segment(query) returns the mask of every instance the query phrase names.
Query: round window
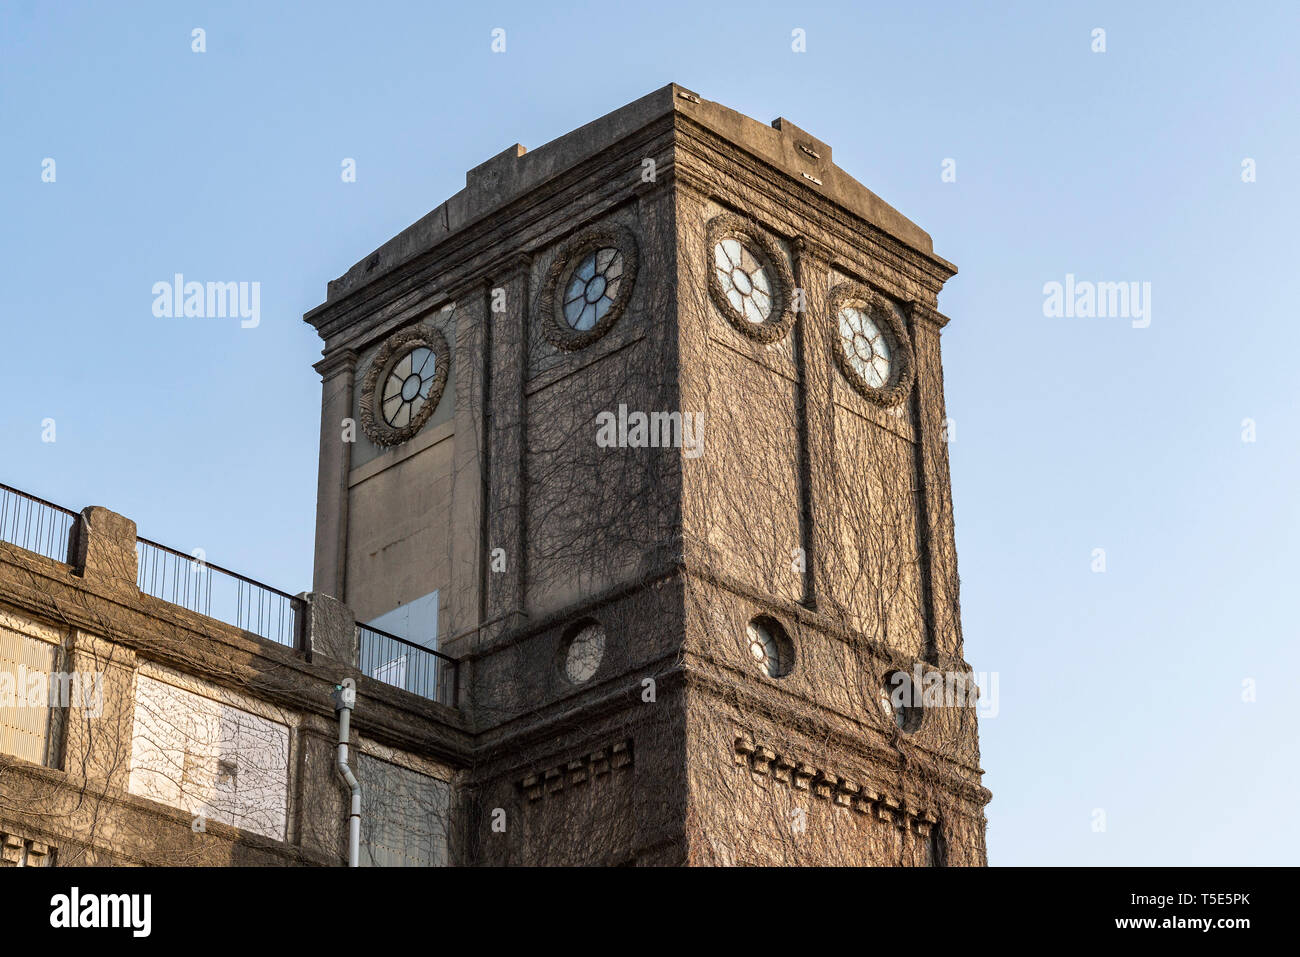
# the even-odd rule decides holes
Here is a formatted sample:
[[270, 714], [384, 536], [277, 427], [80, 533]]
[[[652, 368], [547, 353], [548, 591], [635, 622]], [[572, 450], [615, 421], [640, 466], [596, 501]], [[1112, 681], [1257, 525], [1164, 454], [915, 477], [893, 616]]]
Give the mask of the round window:
[[631, 231], [619, 225], [610, 223], [588, 229], [562, 245], [557, 252], [543, 281], [537, 309], [543, 335], [554, 346], [563, 350], [575, 350], [593, 343], [611, 329], [627, 307], [636, 277], [638, 258], [637, 243]]
[[836, 364], [854, 390], [873, 403], [884, 406], [895, 406], [905, 398], [910, 388], [913, 374], [911, 349], [903, 320], [893, 304], [867, 287], [856, 283], [844, 283], [832, 288], [829, 301], [831, 312], [837, 327], [837, 343], [834, 353]]
[[435, 375], [438, 363], [436, 354], [427, 346], [419, 346], [403, 355], [393, 367], [385, 384], [380, 404], [384, 420], [391, 427], [400, 429], [406, 427], [428, 401], [435, 381]]
[[568, 638], [564, 653], [564, 671], [569, 680], [575, 684], [581, 684], [592, 678], [600, 667], [605, 647], [605, 632], [603, 627], [595, 622], [587, 622], [577, 627]]
[[393, 334], [382, 345], [371, 362], [361, 388], [362, 425], [367, 436], [377, 445], [383, 447], [397, 445], [410, 439], [426, 424], [440, 402], [447, 383], [450, 363], [447, 341], [440, 332], [427, 325], [418, 325]]
[[563, 303], [564, 318], [572, 329], [583, 332], [593, 329], [599, 320], [607, 315], [617, 298], [623, 275], [623, 256], [615, 247], [605, 247], [587, 254], [573, 272], [566, 288]]
[[760, 616], [750, 621], [747, 627], [747, 636], [749, 654], [761, 670], [770, 677], [779, 678], [788, 675], [793, 665], [793, 646], [784, 629], [776, 620], [766, 616]]
[[842, 307], [838, 315], [841, 343], [849, 362], [857, 374], [870, 388], [879, 389], [889, 381], [891, 374], [891, 351], [886, 337], [864, 308], [854, 305]]
[[727, 238], [714, 245], [714, 264], [717, 277], [731, 306], [748, 322], [758, 324], [769, 320], [772, 310], [772, 281], [767, 270], [754, 251], [735, 238]]
[[708, 286], [715, 305], [733, 327], [748, 337], [764, 343], [774, 342], [784, 337], [793, 321], [793, 313], [788, 309], [793, 280], [783, 252], [776, 242], [755, 224], [745, 218], [725, 213], [710, 220], [706, 232], [708, 258]]

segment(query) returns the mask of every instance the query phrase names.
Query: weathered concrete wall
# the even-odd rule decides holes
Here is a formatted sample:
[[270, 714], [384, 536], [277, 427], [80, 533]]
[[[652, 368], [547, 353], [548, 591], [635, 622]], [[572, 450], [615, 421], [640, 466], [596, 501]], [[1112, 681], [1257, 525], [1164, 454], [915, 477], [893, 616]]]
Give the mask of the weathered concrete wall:
[[[834, 192], [791, 179], [797, 163], [777, 169], [747, 162], [751, 144], [687, 127], [677, 161], [682, 402], [685, 408], [703, 408], [709, 420], [705, 456], [684, 463], [683, 526], [687, 560], [685, 663], [688, 675], [689, 857], [699, 863], [983, 864], [983, 804], [973, 697], [908, 711], [885, 713], [879, 700], [889, 673], [917, 668], [956, 680], [970, 671], [961, 656], [938, 331], [944, 321], [932, 307], [952, 269], [904, 231], [882, 230], [826, 201]], [[850, 294], [866, 296], [895, 349], [889, 391], [866, 396], [842, 368], [837, 310]], [[763, 261], [775, 293], [773, 313], [761, 325], [732, 318], [710, 279], [718, 236], [741, 236]], [[777, 620], [789, 638], [791, 662], [775, 677], [754, 664], [746, 624], [760, 614]], [[795, 141], [828, 160], [829, 149], [790, 127]]]
[[[46, 725], [51, 746], [43, 763], [0, 753], [0, 835], [20, 853], [60, 864], [337, 864], [346, 856], [344, 791], [335, 766], [337, 726], [330, 695], [337, 681], [351, 676], [360, 686], [352, 733], [355, 753], [405, 765], [451, 785], [470, 752], [469, 740], [455, 711], [360, 676], [352, 662], [329, 657], [351, 654], [352, 616], [323, 596], [309, 596], [316, 607], [306, 638], [312, 657], [140, 593], [135, 587], [135, 524], [102, 509], [86, 509], [75, 535], [85, 566], [68, 566], [0, 542], [0, 628], [55, 647], [59, 671], [97, 676], [95, 698], [77, 698]], [[0, 700], [0, 708], [22, 707]]]
[[[525, 609], [532, 619], [575, 606], [610, 588], [637, 582], [661, 568], [679, 529], [679, 466], [674, 456], [656, 448], [608, 447], [597, 441], [602, 416], [618, 417], [620, 408], [645, 414], [679, 407], [674, 371], [675, 335], [665, 316], [672, 314], [673, 291], [664, 274], [674, 247], [669, 193], [660, 190], [583, 224], [573, 235], [580, 238], [589, 230], [620, 224], [635, 243], [640, 264], [627, 306], [608, 333], [587, 347], [567, 352], [550, 343], [538, 328], [545, 319], [534, 312], [530, 319], [530, 377], [525, 385], [526, 515], [524, 524], [526, 573]], [[557, 248], [553, 245], [533, 260], [533, 300], [536, 304], [547, 272], [556, 266]]]
[[[427, 433], [400, 450], [404, 455], [390, 452], [353, 471], [349, 492], [347, 574], [345, 600], [365, 622], [438, 589], [441, 595], [451, 591], [451, 552], [448, 526], [453, 510], [452, 496], [455, 437], [446, 426], [432, 426]], [[432, 443], [421, 448], [422, 439]]]

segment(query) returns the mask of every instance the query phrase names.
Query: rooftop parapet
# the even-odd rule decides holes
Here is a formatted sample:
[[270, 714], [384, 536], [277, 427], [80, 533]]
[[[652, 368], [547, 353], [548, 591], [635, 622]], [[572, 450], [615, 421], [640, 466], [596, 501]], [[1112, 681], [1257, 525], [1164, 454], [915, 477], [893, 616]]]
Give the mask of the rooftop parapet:
[[[833, 163], [830, 146], [781, 117], [766, 125], [672, 83], [530, 151], [517, 143], [466, 173], [466, 187], [358, 262], [328, 286], [326, 306], [379, 276], [431, 249], [485, 215], [503, 207], [666, 116], [674, 115], [678, 123], [695, 123], [730, 142], [851, 213], [929, 257], [934, 258], [931, 238], [927, 233]], [[321, 307], [306, 314], [310, 320]]]

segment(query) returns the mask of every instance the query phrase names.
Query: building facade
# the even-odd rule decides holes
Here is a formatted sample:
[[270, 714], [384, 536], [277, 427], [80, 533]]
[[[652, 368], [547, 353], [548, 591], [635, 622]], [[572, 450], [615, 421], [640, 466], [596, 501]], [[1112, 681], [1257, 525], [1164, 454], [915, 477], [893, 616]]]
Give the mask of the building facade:
[[[359, 653], [390, 662], [419, 652], [357, 626], [349, 610], [323, 596], [283, 594], [137, 536], [134, 522], [99, 507], [72, 513], [0, 485], [0, 866], [265, 865], [332, 865], [346, 859], [346, 803], [335, 762], [339, 726], [330, 697], [342, 679], [359, 678]], [[363, 828], [362, 864], [446, 864], [451, 858], [454, 782], [472, 752], [472, 739], [455, 708], [373, 679], [363, 679], [366, 718], [351, 736], [355, 767], [371, 803]]]
[[[319, 485], [313, 592], [290, 599], [302, 623], [288, 642], [165, 610], [275, 665], [201, 675], [202, 688], [154, 670], [188, 671], [140, 637], [114, 638], [84, 623], [62, 626], [1, 584], [0, 605], [59, 633], [47, 642], [68, 655], [83, 639], [126, 645], [141, 662], [118, 683], [129, 688], [133, 747], [117, 783], [133, 803], [186, 805], [181, 741], [216, 740], [205, 805], [230, 821], [183, 840], [204, 848], [230, 827], [231, 852], [304, 863], [336, 862], [346, 813], [333, 776], [328, 686], [351, 675], [357, 682], [366, 844], [371, 862], [453, 864], [980, 864], [986, 863], [974, 687], [963, 658], [937, 311], [941, 286], [956, 269], [933, 253], [930, 237], [832, 164], [831, 148], [783, 119], [763, 125], [672, 84], [531, 152], [516, 146], [468, 172], [466, 188], [329, 284], [326, 302], [305, 316], [324, 341]], [[147, 549], [117, 578], [142, 617], [114, 635], [170, 632], [147, 580]], [[210, 700], [205, 726], [179, 734], [151, 716], [174, 712], [179, 690]], [[49, 847], [59, 836], [0, 810], [0, 831]], [[62, 770], [10, 761], [25, 774], [66, 773], [76, 735], [56, 729]], [[258, 769], [235, 768], [244, 800], [230, 803], [231, 761], [221, 754], [259, 754]], [[59, 562], [0, 546], [0, 572], [14, 562]], [[70, 538], [94, 543], [98, 524], [77, 516]], [[63, 574], [73, 591], [91, 586], [74, 557]], [[135, 532], [122, 532], [116, 559], [128, 564]], [[292, 691], [258, 676], [294, 674]]]

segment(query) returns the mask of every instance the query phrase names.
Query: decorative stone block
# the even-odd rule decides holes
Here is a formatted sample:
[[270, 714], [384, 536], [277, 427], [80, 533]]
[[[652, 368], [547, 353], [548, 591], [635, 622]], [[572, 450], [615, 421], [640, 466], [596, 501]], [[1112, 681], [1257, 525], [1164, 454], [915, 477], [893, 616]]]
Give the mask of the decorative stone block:
[[24, 841], [15, 835], [5, 835], [3, 845], [0, 849], [0, 866], [18, 866], [23, 862]]
[[547, 770], [543, 776], [546, 783], [547, 790], [552, 793], [559, 791], [563, 788], [563, 778], [559, 769], [552, 768]]
[[822, 798], [830, 798], [835, 790], [838, 782], [836, 777], [829, 775], [823, 770], [817, 771], [813, 781], [813, 792], [815, 796]]
[[630, 765], [632, 761], [632, 757], [630, 747], [630, 742], [625, 741], [613, 745], [611, 752], [611, 768], [618, 769]]
[[798, 763], [795, 768], [793, 778], [793, 784], [796, 789], [804, 790], [808, 790], [811, 781], [818, 771], [812, 766], [805, 763]]
[[783, 756], [778, 756], [774, 762], [772, 772], [774, 780], [787, 784], [791, 783], [792, 773], [795, 766], [791, 760]]
[[526, 795], [530, 801], [534, 801], [538, 799], [542, 796], [542, 788], [540, 780], [537, 775], [529, 775], [522, 781], [522, 787]]

